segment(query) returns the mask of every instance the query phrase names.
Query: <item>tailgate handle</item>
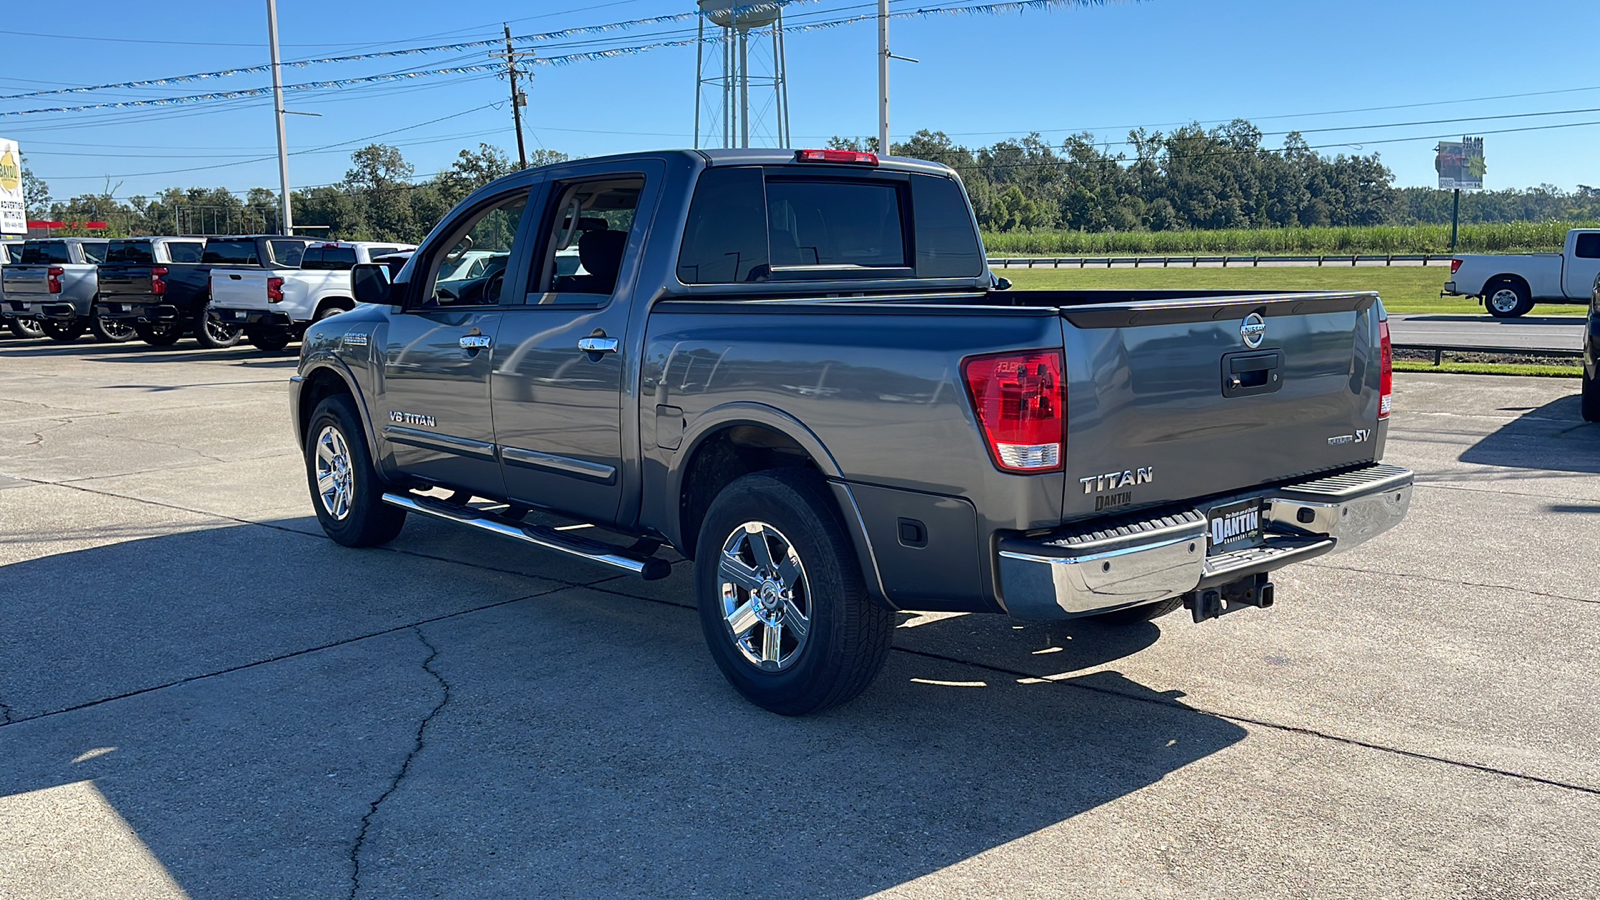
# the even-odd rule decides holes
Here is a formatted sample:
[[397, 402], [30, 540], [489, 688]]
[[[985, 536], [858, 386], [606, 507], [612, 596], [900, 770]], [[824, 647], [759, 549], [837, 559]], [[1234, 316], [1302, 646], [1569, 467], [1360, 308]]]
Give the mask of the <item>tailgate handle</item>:
[[1227, 354], [1222, 359], [1222, 394], [1226, 397], [1248, 396], [1276, 392], [1282, 387], [1283, 354], [1281, 350]]
[[242, 280], [242, 276], [238, 274], [229, 274], [228, 276], [230, 280], [238, 281]]

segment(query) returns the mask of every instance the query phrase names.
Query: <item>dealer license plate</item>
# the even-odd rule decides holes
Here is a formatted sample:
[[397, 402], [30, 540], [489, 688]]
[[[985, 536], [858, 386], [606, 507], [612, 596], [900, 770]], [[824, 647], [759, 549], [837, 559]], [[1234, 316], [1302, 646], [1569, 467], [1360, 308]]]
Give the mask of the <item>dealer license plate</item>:
[[1215, 555], [1257, 545], [1263, 541], [1261, 501], [1253, 499], [1213, 508], [1209, 511], [1208, 555]]

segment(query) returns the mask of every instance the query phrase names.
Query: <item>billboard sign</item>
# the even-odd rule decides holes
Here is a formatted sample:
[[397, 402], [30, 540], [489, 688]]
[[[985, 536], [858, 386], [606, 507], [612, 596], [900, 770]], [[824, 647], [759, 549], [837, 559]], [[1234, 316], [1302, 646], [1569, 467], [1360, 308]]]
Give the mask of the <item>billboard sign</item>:
[[1484, 160], [1483, 138], [1463, 137], [1462, 142], [1440, 142], [1436, 148], [1435, 168], [1438, 174], [1438, 185], [1441, 190], [1482, 190], [1486, 168]]
[[27, 232], [20, 148], [16, 141], [0, 139], [0, 234], [23, 234]]

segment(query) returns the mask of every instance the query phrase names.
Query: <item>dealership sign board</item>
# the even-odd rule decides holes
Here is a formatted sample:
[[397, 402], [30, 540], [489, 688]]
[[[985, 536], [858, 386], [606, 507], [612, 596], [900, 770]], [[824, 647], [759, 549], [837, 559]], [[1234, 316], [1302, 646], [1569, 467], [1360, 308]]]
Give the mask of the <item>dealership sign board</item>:
[[0, 234], [25, 234], [27, 230], [23, 188], [20, 149], [15, 141], [0, 139]]
[[1483, 175], [1486, 170], [1484, 161], [1483, 138], [1463, 137], [1462, 142], [1441, 142], [1437, 145], [1435, 165], [1438, 175], [1438, 185], [1441, 190], [1483, 190]]

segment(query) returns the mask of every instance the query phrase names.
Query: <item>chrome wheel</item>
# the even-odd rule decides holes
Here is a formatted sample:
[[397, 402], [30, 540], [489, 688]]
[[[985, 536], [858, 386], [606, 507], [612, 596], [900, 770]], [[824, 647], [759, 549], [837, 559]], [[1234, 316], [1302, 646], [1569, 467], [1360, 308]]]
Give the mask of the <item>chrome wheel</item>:
[[316, 441], [315, 459], [317, 488], [320, 501], [325, 511], [336, 521], [341, 521], [349, 516], [352, 504], [353, 480], [349, 449], [341, 432], [330, 424], [323, 428]]
[[748, 663], [766, 671], [781, 671], [796, 663], [807, 641], [811, 623], [812, 603], [804, 567], [790, 541], [773, 526], [752, 520], [736, 528], [724, 542], [717, 564], [722, 617], [733, 644]]
[[1491, 295], [1488, 302], [1493, 311], [1505, 314], [1513, 312], [1521, 302], [1518, 294], [1515, 290], [1508, 288], [1502, 288]]

